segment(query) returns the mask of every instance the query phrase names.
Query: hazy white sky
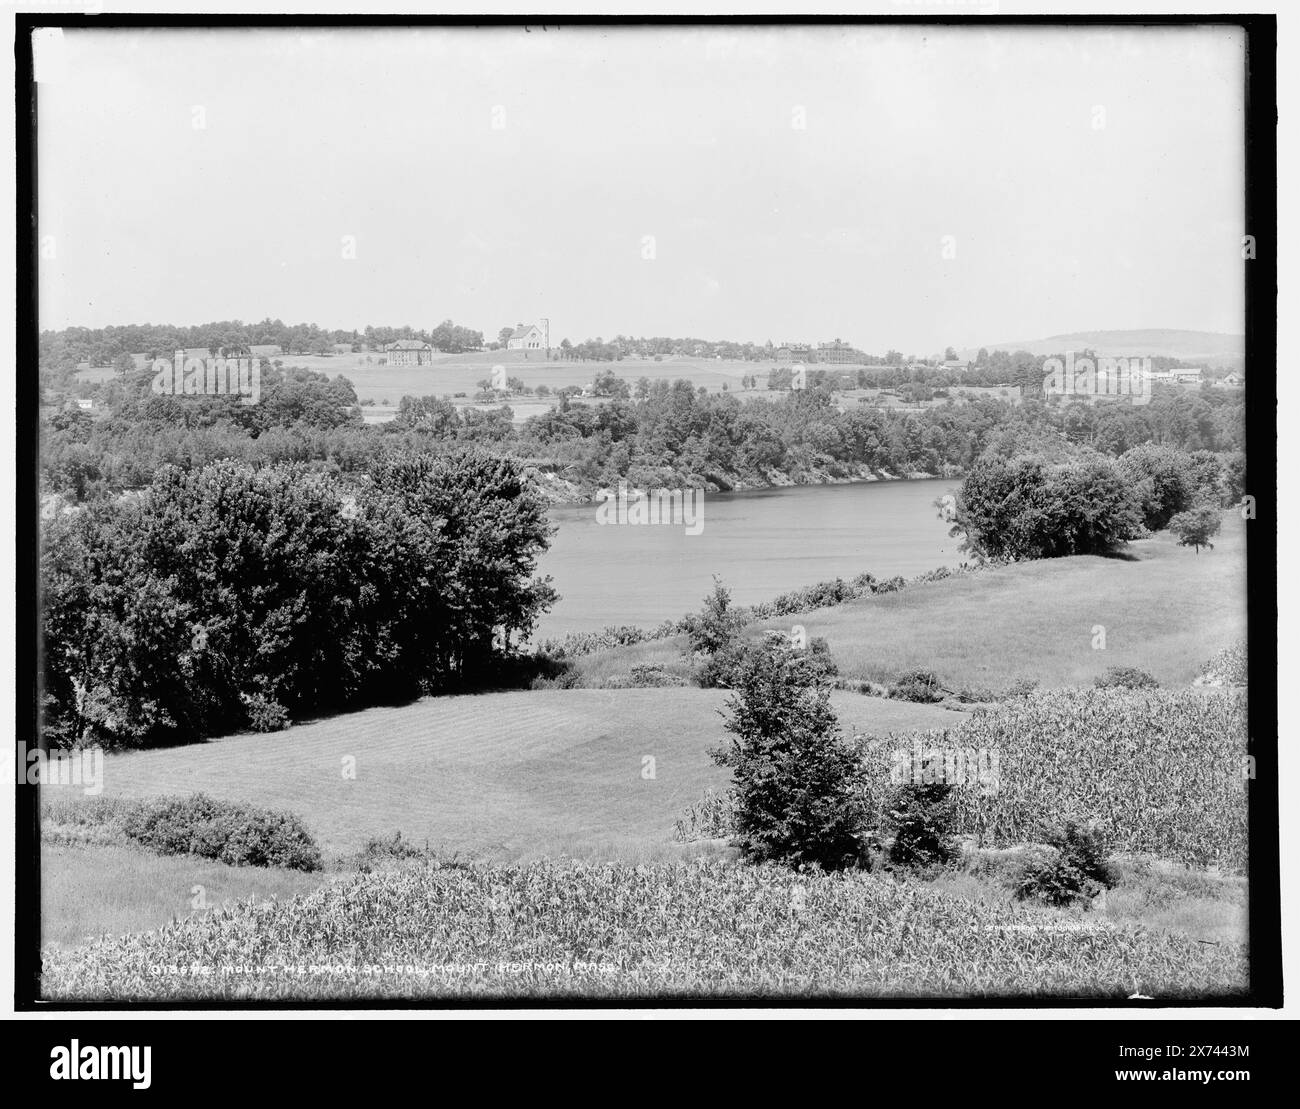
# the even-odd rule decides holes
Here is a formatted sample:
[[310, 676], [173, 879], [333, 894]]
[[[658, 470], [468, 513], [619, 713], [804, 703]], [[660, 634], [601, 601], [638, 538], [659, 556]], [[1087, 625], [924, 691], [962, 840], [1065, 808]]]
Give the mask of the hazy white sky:
[[870, 351], [922, 352], [1090, 329], [1165, 327], [1237, 332], [1243, 328], [1243, 41], [1235, 29], [861, 28], [66, 32], [61, 70], [38, 88], [39, 231], [55, 245], [41, 272], [41, 327], [267, 318], [349, 328], [373, 323], [432, 327], [447, 316], [493, 337], [503, 325], [549, 316], [554, 341], [627, 333], [762, 341], [846, 339]]

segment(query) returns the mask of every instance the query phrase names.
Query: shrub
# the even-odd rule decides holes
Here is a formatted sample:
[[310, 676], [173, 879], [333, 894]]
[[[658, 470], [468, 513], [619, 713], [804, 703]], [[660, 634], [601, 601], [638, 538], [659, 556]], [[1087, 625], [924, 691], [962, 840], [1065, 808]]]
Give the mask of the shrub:
[[744, 661], [748, 648], [743, 641], [734, 641], [716, 652], [705, 656], [699, 661], [693, 673], [694, 682], [702, 688], [718, 688], [729, 689], [734, 687], [737, 673]]
[[1098, 689], [1118, 688], [1135, 690], [1139, 689], [1158, 688], [1159, 683], [1152, 675], [1136, 667], [1111, 666], [1104, 675], [1096, 678], [1094, 684]]
[[863, 767], [853, 746], [844, 740], [829, 702], [829, 687], [808, 685], [798, 653], [778, 637], [770, 637], [745, 656], [736, 676], [736, 692], [725, 704], [730, 715], [724, 725], [732, 737], [728, 745], [709, 752], [716, 762], [733, 770], [738, 845], [748, 859], [837, 868], [860, 861], [865, 824]]
[[664, 666], [655, 664], [632, 665], [630, 673], [630, 685], [635, 688], [675, 687], [686, 685], [685, 681], [677, 675], [668, 672]]
[[371, 837], [356, 858], [357, 869], [363, 873], [368, 873], [377, 865], [387, 861], [401, 861], [416, 858], [426, 858], [429, 854], [428, 849], [419, 847], [409, 841], [403, 841], [400, 829], [390, 837]]
[[897, 788], [886, 808], [886, 826], [895, 835], [888, 852], [891, 862], [907, 869], [924, 869], [949, 862], [956, 852], [954, 841], [956, 813], [954, 787], [947, 783], [905, 783]]
[[956, 695], [957, 701], [964, 703], [990, 703], [1000, 699], [998, 694], [990, 689], [979, 687], [963, 687]]
[[700, 613], [687, 616], [684, 622], [691, 652], [697, 655], [711, 655], [722, 651], [734, 644], [744, 623], [744, 615], [731, 609], [730, 593], [715, 574], [713, 590], [705, 597], [704, 607]]
[[1246, 686], [1248, 682], [1248, 664], [1247, 643], [1243, 640], [1221, 651], [1205, 664], [1195, 684], [1217, 686]]
[[581, 673], [567, 666], [550, 676], [541, 673], [533, 678], [529, 688], [535, 691], [572, 689], [581, 687]]
[[1003, 699], [1014, 699], [1028, 697], [1036, 691], [1039, 685], [1038, 681], [1030, 679], [1019, 679], [1010, 685], [1004, 694]]
[[939, 678], [932, 672], [921, 670], [904, 673], [892, 686], [889, 694], [890, 698], [923, 703], [934, 703], [942, 700], [944, 695]]
[[161, 854], [193, 854], [238, 866], [275, 866], [308, 871], [322, 869], [322, 856], [318, 847], [296, 814], [215, 800], [200, 792], [186, 797], [163, 797], [138, 803], [126, 814], [122, 829], [129, 839]]
[[273, 732], [285, 729], [290, 721], [289, 713], [284, 706], [277, 701], [260, 693], [241, 694], [250, 727], [257, 732]]
[[838, 665], [831, 654], [827, 640], [823, 637], [816, 637], [810, 641], [806, 652], [801, 654], [804, 664], [803, 674], [811, 684], [823, 684], [838, 676], [839, 672]]
[[1105, 839], [1100, 829], [1094, 824], [1069, 819], [1046, 838], [1055, 852], [1048, 860], [1035, 860], [1026, 867], [1014, 890], [1019, 899], [1035, 899], [1058, 906], [1090, 901], [1103, 889], [1115, 884], [1114, 872], [1107, 860]]

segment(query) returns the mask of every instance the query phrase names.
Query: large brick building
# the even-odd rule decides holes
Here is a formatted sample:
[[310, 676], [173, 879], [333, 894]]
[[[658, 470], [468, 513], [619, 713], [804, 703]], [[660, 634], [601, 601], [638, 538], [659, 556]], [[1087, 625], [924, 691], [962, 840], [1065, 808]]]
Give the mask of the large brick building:
[[419, 340], [403, 339], [385, 345], [384, 351], [389, 366], [415, 366], [432, 364], [434, 351], [430, 344]]

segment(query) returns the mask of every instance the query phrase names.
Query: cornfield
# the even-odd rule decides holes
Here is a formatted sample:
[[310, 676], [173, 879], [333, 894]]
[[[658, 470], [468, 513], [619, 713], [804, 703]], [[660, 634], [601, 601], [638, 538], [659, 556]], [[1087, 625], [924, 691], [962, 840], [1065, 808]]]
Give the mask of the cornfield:
[[997, 792], [958, 788], [958, 832], [977, 836], [984, 845], [1000, 847], [1041, 840], [1043, 833], [1068, 815], [1100, 822], [1115, 852], [1152, 855], [1189, 865], [1243, 872], [1247, 857], [1247, 720], [1245, 691], [1092, 689], [1050, 691], [975, 712], [955, 729], [868, 740], [861, 745], [877, 788], [872, 800], [878, 812], [887, 789], [891, 753], [900, 748], [981, 749], [1000, 752]]
[[521, 866], [408, 864], [338, 882], [286, 902], [244, 902], [147, 933], [46, 953], [43, 994], [50, 999], [281, 999], [558, 996], [643, 998], [688, 997], [943, 997], [1028, 996], [1122, 998], [1139, 991], [1158, 999], [1228, 997], [1246, 988], [1246, 954], [1238, 944], [1206, 945], [1181, 935], [1153, 932], [1002, 903], [980, 903], [879, 875], [807, 873], [705, 859], [677, 865], [583, 864], [546, 860]]

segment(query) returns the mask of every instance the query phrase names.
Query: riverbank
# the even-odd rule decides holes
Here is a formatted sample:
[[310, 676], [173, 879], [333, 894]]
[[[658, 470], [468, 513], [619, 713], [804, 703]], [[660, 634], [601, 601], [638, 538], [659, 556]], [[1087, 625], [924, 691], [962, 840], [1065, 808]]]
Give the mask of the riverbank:
[[[963, 472], [955, 467], [944, 467], [941, 473], [919, 471], [897, 474], [863, 464], [832, 463], [826, 465], [792, 471], [773, 468], [754, 473], [740, 474], [712, 474], [696, 487], [708, 494], [721, 495], [800, 487], [961, 478]], [[598, 488], [564, 478], [558, 472], [535, 466], [531, 475], [551, 505], [593, 505], [598, 503]]]

